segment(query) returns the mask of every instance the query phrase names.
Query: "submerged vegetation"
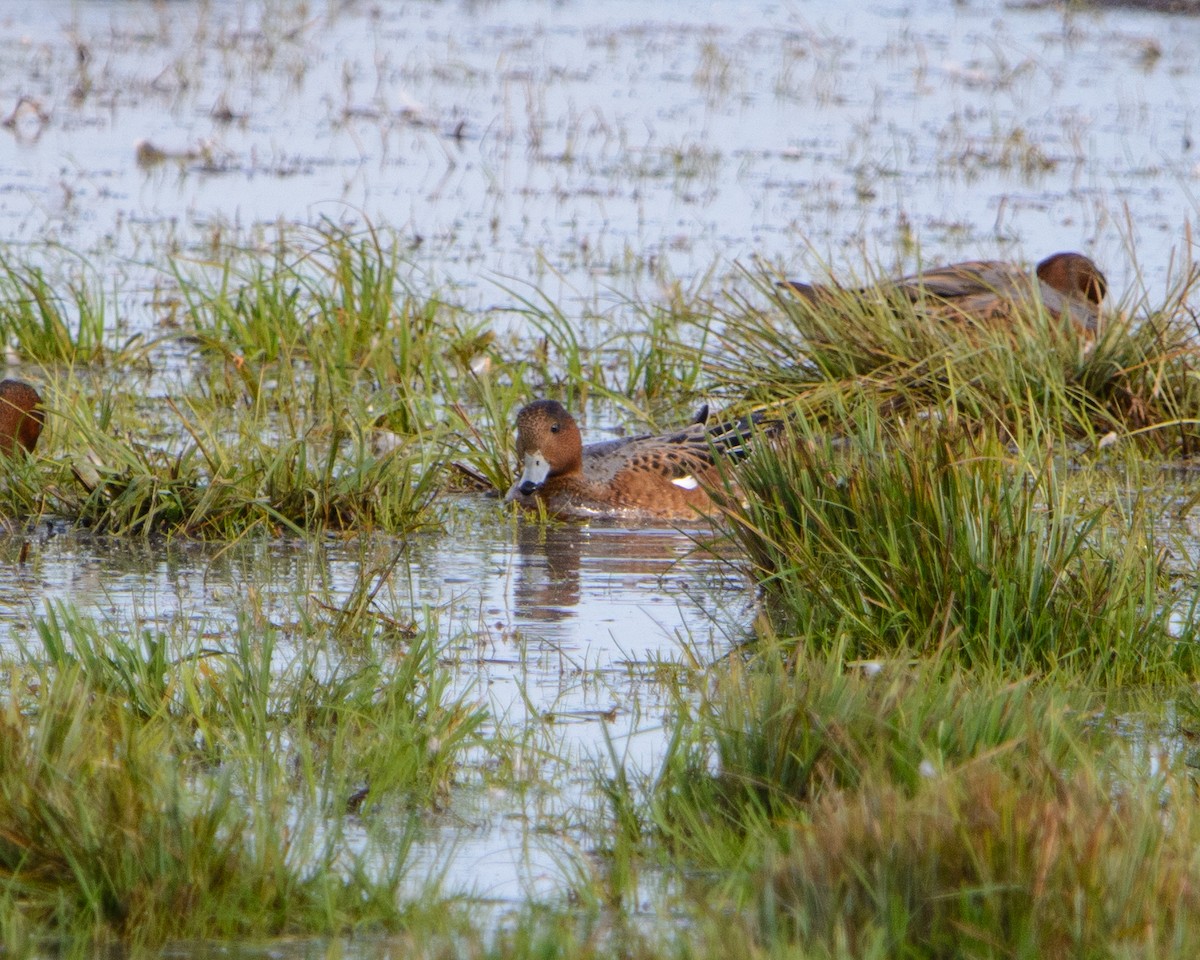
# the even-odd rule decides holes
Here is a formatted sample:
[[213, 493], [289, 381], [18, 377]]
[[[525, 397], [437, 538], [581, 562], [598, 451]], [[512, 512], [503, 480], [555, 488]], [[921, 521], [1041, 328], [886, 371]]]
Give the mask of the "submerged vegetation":
[[[131, 541], [382, 536], [397, 549], [389, 563], [363, 564], [348, 599], [296, 598], [285, 626], [248, 605], [239, 621], [159, 629], [87, 618], [68, 605], [50, 607], [0, 663], [6, 689], [0, 714], [0, 932], [9, 951], [111, 943], [150, 948], [172, 940], [367, 933], [430, 955], [693, 955], [910, 956], [1188, 955], [1200, 940], [1189, 756], [1174, 736], [1191, 731], [1197, 663], [1195, 561], [1174, 543], [1160, 469], [1192, 453], [1200, 420], [1197, 333], [1182, 290], [1165, 306], [1113, 322], [1089, 345], [1049, 323], [955, 331], [910, 311], [820, 311], [774, 298], [717, 309], [695, 290], [577, 320], [537, 291], [517, 295], [516, 314], [469, 312], [411, 275], [394, 237], [327, 228], [279, 236], [269, 249], [173, 260], [163, 272], [178, 306], [157, 342], [123, 341], [114, 306], [87, 284], [56, 288], [46, 271], [6, 255], [0, 280], [3, 333], [43, 395], [48, 425], [36, 453], [3, 461], [2, 510], [12, 525], [48, 520]], [[736, 412], [769, 406], [784, 426], [731, 475], [720, 551], [761, 597], [748, 637], [713, 663], [655, 664], [655, 683], [668, 703], [669, 745], [653, 769], [639, 769], [614, 747], [594, 773], [597, 806], [566, 817], [586, 840], [569, 897], [482, 924], [415, 871], [414, 843], [466, 783], [522, 793], [555, 750], [475, 704], [461, 657], [444, 647], [436, 610], [397, 623], [373, 603], [384, 581], [403, 572], [409, 542], [453, 527], [465, 482], [503, 489], [511, 481], [513, 411], [546, 394], [652, 430], [689, 419], [705, 391], [725, 396]], [[688, 922], [666, 930], [633, 922], [647, 897]]]

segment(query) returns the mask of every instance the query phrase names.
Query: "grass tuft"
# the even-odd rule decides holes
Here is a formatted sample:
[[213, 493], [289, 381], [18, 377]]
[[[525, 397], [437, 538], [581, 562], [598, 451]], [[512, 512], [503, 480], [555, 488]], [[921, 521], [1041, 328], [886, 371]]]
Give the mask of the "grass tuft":
[[0, 344], [15, 346], [17, 353], [24, 359], [42, 364], [89, 364], [103, 361], [113, 346], [106, 343], [106, 336], [113, 332], [113, 323], [107, 319], [108, 302], [98, 284], [94, 288], [84, 279], [73, 277], [62, 282], [63, 291], [50, 279], [42, 266], [18, 261], [10, 254], [0, 253]]
[[807, 956], [909, 956], [913, 957], [1101, 955], [1117, 948], [1148, 956], [1184, 955], [1174, 950], [1200, 942], [1194, 845], [1199, 835], [1183, 765], [1158, 762], [1152, 774], [1146, 755], [1113, 736], [1088, 705], [1094, 694], [1025, 680], [1013, 683], [986, 671], [966, 672], [946, 660], [847, 666], [836, 656], [782, 656], [775, 648], [715, 671], [712, 687], [697, 706], [682, 702], [671, 750], [643, 809], [645, 839], [669, 845], [692, 884], [692, 900], [733, 918], [747, 940], [770, 953], [791, 949]]
[[1191, 456], [1200, 441], [1200, 332], [1187, 302], [1200, 278], [1192, 275], [1172, 292], [1166, 303], [1139, 316], [1113, 314], [1093, 344], [1036, 308], [1010, 325], [932, 316], [905, 299], [863, 298], [851, 292], [815, 303], [771, 290], [772, 306], [760, 309], [744, 299], [721, 316], [719, 344], [706, 359], [707, 372], [729, 393], [759, 403], [792, 404], [819, 421], [836, 412], [837, 404], [860, 397], [899, 417], [920, 414], [930, 408], [951, 409], [965, 421], [1016, 434], [1032, 413], [1040, 416], [1056, 435], [1100, 448], [1118, 440], [1132, 443], [1142, 452]]
[[1051, 456], [1029, 463], [992, 439], [965, 436], [948, 425], [893, 426], [869, 410], [845, 426], [846, 443], [795, 435], [750, 460], [737, 474], [747, 501], [728, 512], [734, 538], [744, 549], [765, 601], [760, 624], [765, 634], [789, 638], [799, 649], [843, 652], [848, 659], [950, 653], [966, 666], [1023, 673], [1059, 670], [1112, 684], [1156, 682], [1194, 674], [1198, 666], [1195, 598], [1174, 598], [1155, 537], [1153, 510], [1136, 497], [1125, 512], [1083, 502], [1067, 470]]
[[[243, 621], [227, 649], [199, 645], [194, 639], [142, 631], [134, 634], [89, 620], [61, 605], [37, 625], [38, 643], [4, 664], [9, 687], [0, 712], [0, 868], [5, 878], [0, 917], [4, 929], [70, 940], [155, 945], [170, 939], [340, 933], [367, 927], [395, 929], [404, 915], [399, 893], [414, 825], [410, 810], [439, 802], [463, 749], [475, 745], [483, 714], [450, 692], [450, 673], [439, 664], [435, 629], [420, 629], [406, 638], [404, 655], [387, 655], [398, 639], [385, 630], [372, 639], [370, 659], [321, 655], [312, 643], [290, 664], [276, 631]], [[354, 810], [370, 829], [353, 825]]]

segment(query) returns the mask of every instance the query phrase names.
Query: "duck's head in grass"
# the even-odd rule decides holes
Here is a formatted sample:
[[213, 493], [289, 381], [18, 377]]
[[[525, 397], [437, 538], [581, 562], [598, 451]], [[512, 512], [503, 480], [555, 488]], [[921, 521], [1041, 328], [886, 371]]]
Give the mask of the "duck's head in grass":
[[517, 416], [517, 451], [520, 473], [504, 500], [563, 516], [607, 516], [630, 519], [683, 519], [716, 512], [717, 504], [711, 491], [721, 486], [719, 459], [735, 460], [746, 454], [757, 417], [708, 426], [706, 412], [678, 432], [616, 439], [584, 446], [577, 422], [559, 402], [540, 399], [524, 407]]
[[33, 451], [44, 425], [44, 412], [41, 406], [41, 398], [37, 390], [29, 384], [15, 379], [4, 379], [0, 384], [0, 453], [10, 457], [19, 448], [29, 454]]
[[1064, 295], [1085, 301], [1099, 308], [1106, 296], [1108, 287], [1107, 280], [1094, 261], [1084, 255], [1074, 252], [1062, 252], [1051, 255], [1037, 264], [1036, 271], [1037, 278], [1044, 284]]

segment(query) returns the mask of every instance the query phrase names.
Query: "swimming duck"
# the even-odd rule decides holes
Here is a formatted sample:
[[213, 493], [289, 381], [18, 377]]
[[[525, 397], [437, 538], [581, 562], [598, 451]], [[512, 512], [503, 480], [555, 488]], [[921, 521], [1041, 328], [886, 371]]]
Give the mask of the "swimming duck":
[[576, 517], [603, 516], [674, 519], [689, 518], [716, 510], [716, 504], [705, 487], [707, 483], [719, 482], [718, 455], [737, 460], [748, 452], [748, 443], [758, 417], [709, 426], [705, 406], [690, 425], [675, 433], [622, 438], [584, 446], [576, 421], [560, 402], [540, 399], [525, 406], [517, 416], [517, 451], [521, 472], [504, 499], [534, 508], [541, 502], [551, 514]]
[[33, 451], [41, 432], [44, 422], [44, 413], [41, 407], [41, 398], [36, 389], [28, 383], [12, 379], [4, 379], [0, 384], [0, 454], [12, 455], [18, 445], [28, 453]]
[[1075, 252], [1058, 252], [1038, 263], [1033, 274], [1015, 264], [1002, 261], [969, 261], [927, 270], [895, 280], [887, 280], [869, 287], [852, 289], [787, 280], [779, 285], [814, 303], [836, 303], [840, 297], [873, 295], [888, 299], [901, 298], [932, 309], [938, 315], [968, 317], [985, 322], [1010, 321], [1039, 302], [1054, 319], [1068, 319], [1084, 336], [1095, 337], [1100, 324], [1100, 305], [1108, 290], [1105, 276], [1090, 258]]

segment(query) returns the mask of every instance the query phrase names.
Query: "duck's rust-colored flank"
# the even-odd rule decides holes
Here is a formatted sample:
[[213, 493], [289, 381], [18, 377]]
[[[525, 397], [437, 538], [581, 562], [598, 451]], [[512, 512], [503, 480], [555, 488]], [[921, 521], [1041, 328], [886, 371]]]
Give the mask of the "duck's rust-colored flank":
[[517, 416], [517, 452], [521, 474], [504, 498], [534, 508], [541, 502], [550, 513], [566, 516], [603, 516], [678, 519], [712, 512], [716, 506], [706, 487], [719, 480], [715, 457], [737, 458], [745, 454], [753, 427], [751, 420], [707, 426], [707, 409], [693, 422], [675, 434], [626, 438], [584, 446], [575, 419], [555, 400], [538, 400], [524, 407]]
[[41, 407], [41, 398], [36, 389], [27, 383], [12, 379], [0, 380], [0, 454], [12, 455], [18, 445], [27, 452], [32, 452], [40, 435], [44, 421], [44, 413]]
[[1075, 252], [1059, 252], [1041, 261], [1032, 273], [1015, 264], [1002, 261], [969, 261], [940, 267], [863, 288], [844, 288], [787, 281], [780, 285], [813, 303], [836, 303], [850, 297], [906, 300], [938, 316], [961, 316], [984, 322], [1010, 322], [1040, 304], [1052, 318], [1069, 320], [1081, 334], [1091, 337], [1097, 333], [1101, 319], [1100, 306], [1107, 292], [1107, 280], [1092, 259]]

